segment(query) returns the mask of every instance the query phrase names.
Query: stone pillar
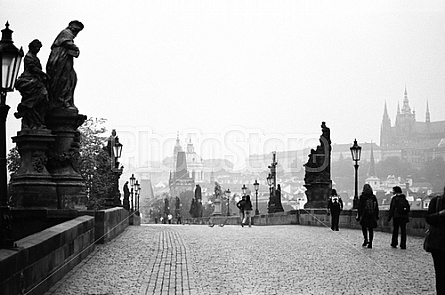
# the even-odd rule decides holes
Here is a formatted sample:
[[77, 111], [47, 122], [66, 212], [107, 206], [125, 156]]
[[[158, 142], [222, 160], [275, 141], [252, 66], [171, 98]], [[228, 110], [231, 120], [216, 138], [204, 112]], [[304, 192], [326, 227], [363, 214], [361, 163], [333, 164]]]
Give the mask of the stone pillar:
[[18, 151], [21, 159], [20, 167], [16, 174], [12, 175], [11, 182], [13, 198], [17, 208], [58, 208], [58, 202], [56, 189], [56, 185], [46, 167], [48, 159], [48, 152], [55, 141], [55, 136], [51, 134], [51, 131], [46, 129], [35, 129], [31, 130], [23, 130], [17, 133], [17, 136], [13, 137], [13, 142], [17, 144]]
[[326, 182], [316, 182], [303, 185], [307, 188], [306, 192], [307, 200], [308, 200], [304, 207], [307, 208], [327, 208], [327, 203], [331, 192], [332, 184], [331, 180]]
[[217, 197], [214, 202], [214, 212], [211, 214], [214, 216], [218, 216], [222, 215], [221, 206], [221, 199]]
[[47, 126], [55, 137], [55, 143], [49, 154], [47, 168], [53, 180], [56, 184], [58, 200], [58, 209], [85, 209], [87, 201], [85, 183], [79, 172], [78, 167], [80, 134], [77, 129], [86, 120], [86, 116], [78, 114], [78, 110], [74, 108], [68, 108], [64, 109], [55, 109], [47, 115], [46, 120]]

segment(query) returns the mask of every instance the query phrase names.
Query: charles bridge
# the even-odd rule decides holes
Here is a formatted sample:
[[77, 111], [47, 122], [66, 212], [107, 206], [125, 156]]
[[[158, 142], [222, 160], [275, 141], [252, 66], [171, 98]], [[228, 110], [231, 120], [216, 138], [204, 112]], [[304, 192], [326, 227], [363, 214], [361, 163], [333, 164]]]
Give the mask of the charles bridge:
[[[422, 238], [426, 228], [424, 211], [412, 211], [407, 230], [409, 235], [407, 250], [394, 249], [389, 246], [391, 225], [387, 223], [387, 212], [382, 211], [373, 249], [361, 248], [362, 239], [358, 224], [355, 220], [356, 210], [343, 211], [340, 217], [340, 232], [329, 230], [329, 218], [324, 209], [309, 209], [324, 207], [332, 189], [330, 169], [331, 149], [330, 130], [323, 121], [321, 127], [320, 145], [313, 149], [305, 166], [306, 209], [286, 211], [282, 207], [280, 186], [277, 182], [277, 163], [274, 155], [268, 180], [270, 192], [268, 213], [254, 216], [254, 227], [239, 227], [239, 217], [215, 215], [209, 218], [197, 217], [194, 225], [141, 225], [139, 209], [129, 208], [128, 193], [124, 192], [123, 207], [120, 203], [119, 177], [122, 172], [118, 160], [122, 147], [115, 132], [109, 140], [108, 150], [113, 176], [113, 191], [106, 201], [109, 209], [97, 210], [86, 210], [88, 197], [85, 177], [78, 168], [81, 144], [79, 128], [87, 118], [74, 105], [74, 91], [77, 81], [77, 75], [73, 68], [73, 59], [79, 56], [79, 49], [74, 43], [74, 39], [84, 26], [80, 21], [72, 21], [57, 36], [52, 46], [45, 73], [37, 56], [43, 43], [36, 39], [29, 44], [29, 51], [24, 58], [25, 70], [16, 80], [24, 52], [13, 45], [12, 34], [8, 22], [2, 32], [0, 50], [3, 67], [10, 69], [0, 94], [0, 295], [29, 294], [434, 294], [434, 274], [431, 256], [422, 250]], [[7, 115], [6, 93], [15, 89], [23, 96], [14, 117], [21, 118], [22, 128], [13, 139], [17, 146], [20, 162], [8, 185], [7, 181], [5, 124]], [[351, 149], [357, 172], [361, 148], [355, 144]], [[10, 194], [15, 202], [14, 208], [10, 208], [9, 200]], [[357, 198], [357, 176], [355, 182], [355, 209]], [[174, 172], [186, 176], [187, 170]], [[202, 198], [195, 196], [200, 205]], [[222, 196], [218, 195], [220, 205]]]
[[112, 208], [82, 215], [42, 231], [18, 240], [16, 248], [0, 250], [0, 294], [7, 294], [434, 294], [434, 272], [431, 256], [422, 249], [422, 237], [426, 227], [424, 220], [425, 211], [412, 211], [407, 228], [408, 236], [407, 250], [390, 248], [390, 224], [386, 223], [387, 211], [382, 211], [373, 249], [361, 248], [362, 236], [355, 218], [355, 210], [344, 210], [340, 216], [340, 232], [330, 231], [330, 219], [324, 210], [299, 210], [258, 215], [253, 218], [254, 225], [250, 228], [239, 226], [240, 220], [238, 216], [215, 216], [190, 225], [140, 224], [140, 219], [122, 208]]

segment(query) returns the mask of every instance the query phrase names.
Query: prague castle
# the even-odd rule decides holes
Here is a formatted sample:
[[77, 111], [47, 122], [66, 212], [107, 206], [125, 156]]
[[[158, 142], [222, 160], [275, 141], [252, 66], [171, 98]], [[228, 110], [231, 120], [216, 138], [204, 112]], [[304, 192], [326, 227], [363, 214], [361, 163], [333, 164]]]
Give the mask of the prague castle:
[[383, 158], [390, 156], [399, 156], [415, 166], [439, 156], [444, 156], [445, 140], [445, 121], [440, 121], [432, 122], [430, 119], [430, 114], [428, 102], [426, 104], [425, 122], [417, 121], [415, 111], [410, 108], [406, 87], [405, 89], [402, 109], [398, 104], [396, 119], [393, 127], [388, 114], [386, 103], [385, 102], [383, 118], [381, 125], [380, 140], [380, 146]]

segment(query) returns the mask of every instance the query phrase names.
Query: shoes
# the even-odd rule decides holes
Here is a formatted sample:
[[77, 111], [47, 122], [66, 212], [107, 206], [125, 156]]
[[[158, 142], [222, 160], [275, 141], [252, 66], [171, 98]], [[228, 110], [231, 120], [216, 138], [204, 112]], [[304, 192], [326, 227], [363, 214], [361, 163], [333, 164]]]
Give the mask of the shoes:
[[245, 224], [241, 223], [241, 226], [244, 227], [244, 225]]
[[402, 247], [401, 245], [400, 249], [405, 250], [406, 250], [406, 246]]
[[397, 246], [392, 244], [391, 245], [392, 248], [397, 248]]
[[335, 231], [339, 231], [339, 229], [335, 229]]
[[370, 248], [371, 250], [372, 246], [372, 242], [369, 242], [367, 246], [367, 248]]
[[362, 247], [364, 247], [368, 245], [368, 241], [366, 240], [365, 239], [362, 245]]

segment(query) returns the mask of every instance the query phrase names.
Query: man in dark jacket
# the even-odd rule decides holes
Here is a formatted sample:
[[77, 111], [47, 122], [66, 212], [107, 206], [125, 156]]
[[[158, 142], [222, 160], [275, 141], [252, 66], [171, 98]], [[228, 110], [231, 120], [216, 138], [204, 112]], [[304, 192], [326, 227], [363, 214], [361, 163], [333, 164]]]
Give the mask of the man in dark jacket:
[[244, 208], [246, 200], [246, 196], [242, 196], [242, 199], [239, 201], [238, 201], [236, 205], [239, 210], [241, 222], [241, 226], [243, 227], [244, 226], [243, 221], [245, 216], [244, 213]]
[[396, 248], [398, 244], [398, 231], [400, 227], [401, 235], [400, 249], [406, 249], [406, 225], [409, 221], [408, 214], [410, 211], [410, 207], [405, 195], [402, 193], [402, 189], [398, 186], [393, 187], [393, 192], [394, 196], [391, 200], [388, 221], [389, 223], [393, 218], [393, 231], [392, 236], [391, 247]]
[[437, 196], [431, 199], [426, 217], [426, 222], [430, 225], [430, 229], [429, 250], [432, 255], [435, 270], [436, 284], [436, 288], [437, 294], [445, 294], [445, 201], [445, 188], [443, 196]]
[[334, 231], [339, 231], [339, 219], [340, 213], [343, 208], [343, 203], [341, 197], [339, 197], [335, 189], [332, 189], [330, 198], [329, 199], [327, 209], [328, 207], [328, 216], [330, 213], [331, 217], [331, 229]]

